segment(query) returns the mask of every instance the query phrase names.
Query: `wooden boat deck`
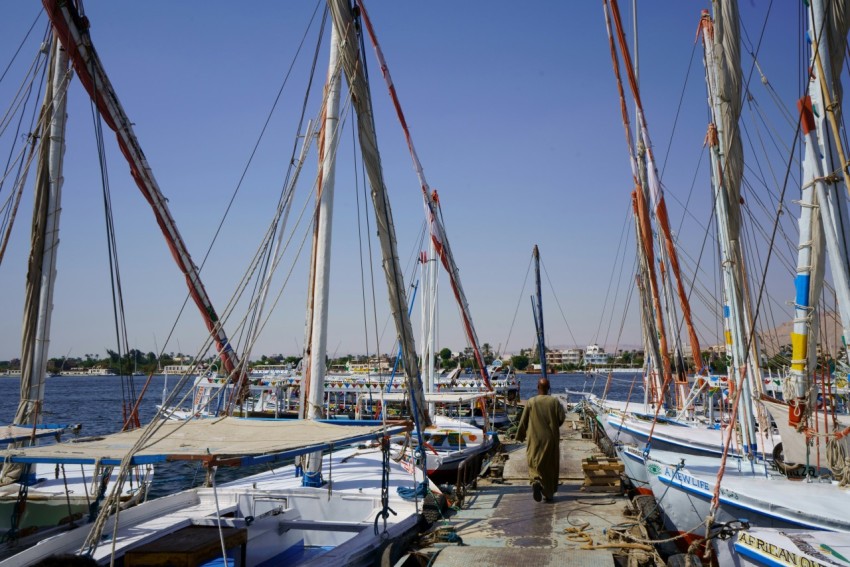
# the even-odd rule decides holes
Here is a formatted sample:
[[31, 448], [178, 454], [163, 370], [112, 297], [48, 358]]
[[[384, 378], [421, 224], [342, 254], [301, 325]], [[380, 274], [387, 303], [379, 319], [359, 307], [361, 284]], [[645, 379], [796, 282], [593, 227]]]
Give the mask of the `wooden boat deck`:
[[612, 526], [634, 525], [632, 533], [646, 539], [645, 531], [641, 532], [635, 516], [625, 515], [631, 505], [618, 484], [595, 482], [592, 477], [609, 464], [586, 432], [581, 416], [569, 412], [561, 431], [561, 451], [560, 484], [553, 503], [534, 502], [528, 480], [524, 445], [506, 439], [502, 476], [479, 479], [477, 489], [469, 491], [460, 510], [435, 524], [436, 529], [422, 539], [434, 542], [417, 553], [429, 555], [434, 567], [508, 565], [532, 565], [536, 567], [551, 565], [611, 566], [625, 563], [627, 552], [643, 554], [641, 565], [663, 564], [654, 551], [631, 549], [610, 539]]

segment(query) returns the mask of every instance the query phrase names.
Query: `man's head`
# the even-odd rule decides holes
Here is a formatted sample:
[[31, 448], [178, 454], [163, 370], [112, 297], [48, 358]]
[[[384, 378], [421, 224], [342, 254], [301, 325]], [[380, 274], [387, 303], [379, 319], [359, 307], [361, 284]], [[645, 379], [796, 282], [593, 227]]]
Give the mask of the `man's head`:
[[538, 394], [545, 395], [549, 393], [550, 388], [550, 384], [548, 378], [543, 377], [538, 380], [537, 387]]

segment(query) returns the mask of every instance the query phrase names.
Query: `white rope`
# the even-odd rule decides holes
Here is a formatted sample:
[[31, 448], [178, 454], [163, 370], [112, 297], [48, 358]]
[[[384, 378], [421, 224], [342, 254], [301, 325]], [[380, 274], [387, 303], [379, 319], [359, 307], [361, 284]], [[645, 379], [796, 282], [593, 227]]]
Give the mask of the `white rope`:
[[826, 456], [829, 467], [838, 481], [841, 488], [850, 485], [850, 462], [845, 445], [842, 439], [837, 439], [831, 436], [826, 445]]
[[227, 565], [226, 547], [223, 534], [220, 509], [216, 484], [215, 482], [215, 478], [218, 466], [212, 466], [210, 480], [213, 491], [216, 510], [216, 521], [221, 547], [223, 564]]

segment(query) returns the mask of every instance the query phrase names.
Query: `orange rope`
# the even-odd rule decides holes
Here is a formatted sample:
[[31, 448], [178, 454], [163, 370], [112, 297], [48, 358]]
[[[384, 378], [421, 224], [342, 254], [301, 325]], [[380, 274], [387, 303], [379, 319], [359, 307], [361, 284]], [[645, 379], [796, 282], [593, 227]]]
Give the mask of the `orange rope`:
[[[698, 339], [693, 326], [689, 302], [682, 281], [678, 258], [670, 231], [667, 210], [663, 194], [660, 190], [655, 208], [656, 217], [663, 234], [671, 268], [676, 281], [676, 285], [683, 316], [687, 327], [693, 359], [698, 372], [702, 372], [701, 352]], [[631, 60], [630, 54], [622, 26], [617, 0], [606, 0], [610, 6], [624, 63], [631, 91], [637, 107], [643, 120], [643, 128], [646, 129], [645, 119], [640, 94]], [[645, 150], [650, 159], [654, 162], [651, 146], [647, 142]], [[608, 19], [608, 14], [606, 10], [606, 24]]]

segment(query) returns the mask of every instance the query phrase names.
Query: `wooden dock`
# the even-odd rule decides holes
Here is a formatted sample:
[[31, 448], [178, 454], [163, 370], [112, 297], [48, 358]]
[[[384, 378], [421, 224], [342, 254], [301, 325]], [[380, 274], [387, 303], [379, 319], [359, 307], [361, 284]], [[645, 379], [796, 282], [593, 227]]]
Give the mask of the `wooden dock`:
[[529, 482], [524, 446], [509, 438], [503, 439], [505, 451], [494, 460], [488, 476], [479, 479], [476, 487], [468, 491], [460, 508], [434, 524], [434, 528], [420, 539], [420, 549], [398, 565], [428, 564], [437, 567], [478, 567], [512, 565], [525, 565], [531, 567], [564, 566], [664, 565], [662, 560], [650, 545], [639, 543], [648, 539], [628, 498], [624, 496], [620, 476], [622, 465], [616, 459], [605, 456], [587, 434], [581, 416], [569, 412], [561, 431], [560, 484], [553, 503], [534, 502]]

